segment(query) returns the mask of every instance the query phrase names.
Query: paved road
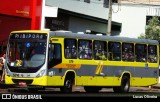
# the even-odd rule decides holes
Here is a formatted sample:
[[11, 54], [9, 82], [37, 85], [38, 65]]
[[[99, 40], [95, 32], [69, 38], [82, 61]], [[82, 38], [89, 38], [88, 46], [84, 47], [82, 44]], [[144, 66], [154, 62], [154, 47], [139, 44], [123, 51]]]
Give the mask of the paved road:
[[32, 94], [39, 94], [43, 96], [44, 97], [65, 97], [63, 96], [68, 97], [66, 96], [71, 97], [115, 97], [119, 96], [126, 97], [131, 96], [131, 97], [136, 94], [148, 94], [153, 95], [160, 96], [160, 89], [156, 89], [152, 88], [154, 89], [147, 87], [132, 87], [130, 88], [130, 92], [126, 94], [127, 93], [123, 94], [119, 93], [114, 93], [112, 88], [104, 88], [98, 93], [85, 93], [84, 89], [82, 88], [84, 87], [74, 87], [73, 92], [73, 93], [68, 94], [64, 94], [60, 92], [58, 88], [46, 88], [46, 90], [39, 90], [38, 92], [34, 93], [29, 92], [27, 89], [17, 88], [0, 89], [0, 93], [3, 94], [9, 93], [10, 94], [29, 94], [27, 95]]

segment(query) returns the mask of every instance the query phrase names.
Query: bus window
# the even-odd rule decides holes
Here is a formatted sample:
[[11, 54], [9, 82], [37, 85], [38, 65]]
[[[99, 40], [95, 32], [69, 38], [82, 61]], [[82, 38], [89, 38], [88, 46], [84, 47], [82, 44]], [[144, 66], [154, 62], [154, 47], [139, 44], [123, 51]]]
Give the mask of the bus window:
[[65, 39], [64, 41], [64, 45], [65, 53], [64, 51], [65, 58], [70, 59], [76, 59], [77, 57], [77, 40], [75, 39]]
[[156, 45], [149, 45], [148, 48], [148, 62], [155, 63], [157, 62], [157, 49]]
[[135, 51], [136, 61], [139, 62], [146, 62], [147, 52], [147, 48], [146, 44], [136, 44], [135, 47]]
[[111, 60], [116, 61], [120, 61], [121, 59], [121, 44], [118, 42], [109, 42], [108, 45], [108, 52], [109, 54], [108, 59]]
[[[23, 59], [22, 55], [23, 57], [23, 54], [21, 50], [25, 49], [23, 48], [22, 48], [21, 44], [23, 43], [18, 42], [16, 43], [10, 43], [10, 53], [9, 58], [10, 56], [10, 61], [22, 60]], [[24, 46], [23, 45], [23, 47], [24, 47]], [[20, 53], [20, 51], [21, 51], [21, 52]]]
[[78, 55], [80, 59], [92, 59], [92, 41], [90, 40], [79, 40], [78, 43], [78, 47], [79, 47], [78, 51]]
[[134, 44], [128, 43], [123, 43], [122, 46], [122, 60], [125, 61], [134, 61]]
[[107, 58], [107, 45], [105, 41], [94, 41], [93, 43], [94, 57], [95, 60], [106, 60]]
[[61, 48], [61, 45], [59, 44], [49, 44], [49, 55], [48, 59], [49, 59], [48, 67], [50, 68], [62, 62]]

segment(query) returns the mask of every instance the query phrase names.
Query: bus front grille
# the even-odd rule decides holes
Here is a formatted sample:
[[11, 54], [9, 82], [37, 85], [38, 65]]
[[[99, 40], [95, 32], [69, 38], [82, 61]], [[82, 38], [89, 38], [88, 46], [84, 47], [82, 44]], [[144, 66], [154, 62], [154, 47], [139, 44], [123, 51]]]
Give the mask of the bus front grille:
[[12, 79], [12, 80], [15, 84], [19, 84], [21, 82], [25, 82], [26, 84], [30, 84], [34, 81], [31, 79]]

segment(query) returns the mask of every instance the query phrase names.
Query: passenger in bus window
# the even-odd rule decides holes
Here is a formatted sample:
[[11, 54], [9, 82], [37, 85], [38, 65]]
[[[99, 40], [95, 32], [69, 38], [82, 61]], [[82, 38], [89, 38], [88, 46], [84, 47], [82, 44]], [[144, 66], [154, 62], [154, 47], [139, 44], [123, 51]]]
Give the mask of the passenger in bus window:
[[82, 47], [79, 47], [79, 58], [82, 58], [80, 59], [84, 58], [85, 52], [85, 45], [82, 45]]
[[72, 55], [71, 53], [71, 58], [75, 58], [73, 59], [77, 58], [77, 53], [75, 45], [73, 45], [72, 48], [72, 53], [71, 51]]
[[65, 56], [66, 58], [70, 58], [71, 55], [69, 50], [70, 50], [68, 45], [65, 49]]
[[100, 59], [105, 60], [107, 59], [104, 51], [102, 51], [102, 56], [101, 54]]
[[146, 62], [146, 59], [144, 54], [142, 53], [144, 52], [139, 52], [139, 61], [142, 62]]
[[82, 53], [82, 47], [79, 47], [79, 51], [78, 54], [79, 58], [82, 58], [81, 51]]
[[92, 50], [91, 46], [88, 50], [88, 53], [89, 59], [92, 59]]
[[100, 58], [100, 54], [98, 50], [96, 50], [95, 57], [96, 60], [99, 60]]
[[97, 45], [95, 45], [94, 48], [94, 59], [98, 60], [100, 55], [99, 51], [98, 50]]
[[123, 61], [128, 61], [129, 56], [128, 53], [128, 48], [126, 48], [128, 47], [124, 48], [124, 50], [122, 54], [122, 57]]
[[143, 56], [141, 56], [141, 62], [146, 62], [146, 58]]
[[148, 53], [148, 62], [157, 62], [157, 58], [154, 51], [152, 47], [150, 47]]
[[84, 58], [86, 59], [90, 59], [91, 58], [89, 54], [89, 49], [86, 45], [85, 50]]
[[143, 47], [145, 46], [140, 45], [137, 47], [136, 56], [136, 61], [139, 62], [146, 62], [146, 53], [144, 49], [143, 51]]
[[129, 61], [134, 61], [134, 54], [130, 49], [129, 54]]

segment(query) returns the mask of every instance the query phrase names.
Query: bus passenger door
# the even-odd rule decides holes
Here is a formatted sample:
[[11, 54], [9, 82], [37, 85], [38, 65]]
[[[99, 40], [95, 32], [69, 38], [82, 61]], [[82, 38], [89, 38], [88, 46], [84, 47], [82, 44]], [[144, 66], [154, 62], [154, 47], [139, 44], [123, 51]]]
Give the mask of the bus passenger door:
[[48, 68], [51, 68], [56, 65], [61, 63], [62, 61], [62, 50], [61, 52], [62, 48], [61, 50], [61, 44], [57, 43], [51, 43], [53, 44], [49, 44], [49, 51], [48, 55], [49, 53], [48, 58]]

